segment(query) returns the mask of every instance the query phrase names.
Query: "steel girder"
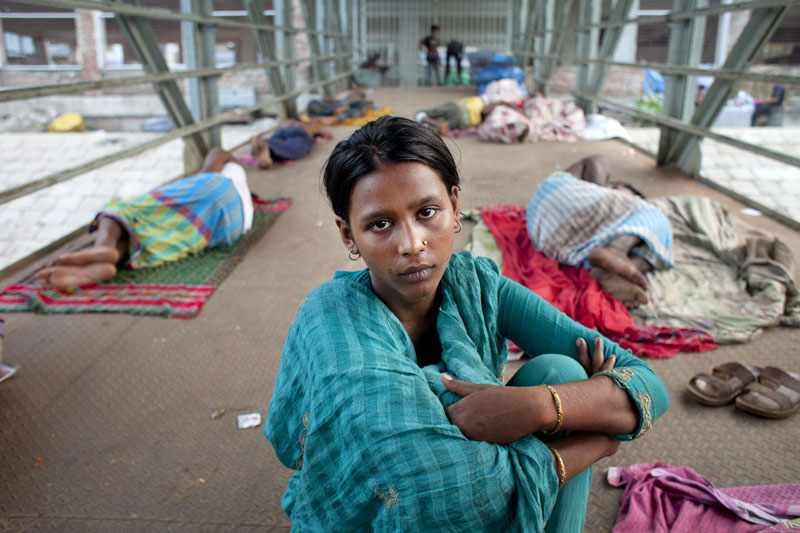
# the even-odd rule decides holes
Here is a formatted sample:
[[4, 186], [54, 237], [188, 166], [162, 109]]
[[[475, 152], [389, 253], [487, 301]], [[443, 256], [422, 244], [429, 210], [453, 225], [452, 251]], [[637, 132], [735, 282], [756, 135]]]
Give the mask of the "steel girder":
[[[681, 19], [670, 23], [670, 34], [668, 46], [667, 63], [695, 67], [700, 61], [705, 30], [705, 17], [696, 17], [688, 19]], [[665, 73], [665, 99], [662, 114], [688, 123], [695, 109], [696, 89], [696, 76]], [[660, 137], [657, 164], [662, 165], [667, 162], [667, 154], [680, 132], [662, 127]], [[707, 0], [674, 0], [673, 11], [682, 12], [707, 6]], [[700, 166], [700, 153], [692, 154], [692, 165], [696, 165], [696, 171]]]
[[[169, 68], [157, 44], [148, 20], [142, 16], [117, 13], [117, 20], [143, 67], [151, 74], [156, 74], [169, 72]], [[176, 127], [181, 128], [192, 125], [194, 121], [192, 114], [175, 80], [154, 82], [154, 89], [161, 100]], [[201, 132], [197, 132], [187, 137], [188, 143], [192, 144], [197, 153], [203, 156], [208, 152], [208, 146]], [[136, 0], [119, 0], [121, 4], [136, 5]]]
[[[747, 25], [726, 59], [722, 69], [744, 71], [755, 60], [763, 47], [780, 23], [789, 7], [784, 5], [764, 8], [754, 10]], [[695, 111], [690, 124], [709, 129], [736, 88], [736, 80], [716, 79]], [[675, 163], [682, 170], [696, 174], [697, 169], [693, 168], [692, 154], [697, 151], [700, 137], [684, 132], [675, 136], [661, 164]]]
[[[255, 40], [262, 59], [262, 61], [275, 61], [273, 37], [268, 31], [261, 29], [254, 29], [253, 31]], [[266, 72], [273, 95], [277, 96], [281, 96], [285, 94], [285, 85], [278, 66], [270, 66], [266, 68]], [[265, 25], [266, 21], [263, 13], [261, 0], [244, 0], [250, 21], [259, 25]], [[285, 114], [291, 117], [297, 116], [295, 99], [284, 101], [283, 105]]]

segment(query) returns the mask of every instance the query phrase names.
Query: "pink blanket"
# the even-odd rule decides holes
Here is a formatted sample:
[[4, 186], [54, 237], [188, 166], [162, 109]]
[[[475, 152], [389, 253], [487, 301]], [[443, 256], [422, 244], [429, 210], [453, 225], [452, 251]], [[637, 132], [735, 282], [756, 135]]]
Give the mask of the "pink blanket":
[[608, 482], [614, 486], [625, 486], [621, 506], [613, 533], [665, 532], [749, 533], [773, 531], [786, 531], [800, 529], [800, 484], [786, 484], [738, 487], [718, 489], [707, 479], [688, 467], [677, 467], [660, 462], [635, 464], [628, 467], [609, 467]]

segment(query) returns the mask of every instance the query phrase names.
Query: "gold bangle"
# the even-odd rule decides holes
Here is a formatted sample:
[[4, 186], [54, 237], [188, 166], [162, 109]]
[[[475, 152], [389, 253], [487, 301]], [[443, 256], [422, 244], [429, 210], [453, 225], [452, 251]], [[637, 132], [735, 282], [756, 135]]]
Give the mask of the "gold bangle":
[[553, 387], [549, 385], [545, 385], [545, 386], [551, 394], [553, 398], [557, 413], [557, 423], [554, 429], [548, 431], [546, 430], [542, 430], [541, 433], [549, 436], [554, 434], [561, 430], [563, 419], [563, 415], [562, 404], [559, 395]]
[[553, 447], [547, 444], [547, 446], [555, 458], [558, 466], [558, 470], [557, 474], [559, 481], [559, 485], [558, 490], [562, 489], [566, 481], [566, 471], [564, 463], [558, 451]]

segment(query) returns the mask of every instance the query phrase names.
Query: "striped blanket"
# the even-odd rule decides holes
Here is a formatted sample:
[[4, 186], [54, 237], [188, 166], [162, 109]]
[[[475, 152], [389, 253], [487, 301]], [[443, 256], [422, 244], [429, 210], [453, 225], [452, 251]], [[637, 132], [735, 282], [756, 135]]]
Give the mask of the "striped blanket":
[[672, 266], [672, 232], [669, 221], [661, 211], [646, 201], [628, 194], [581, 180], [566, 172], [557, 172], [550, 175], [537, 190], [526, 211], [528, 234], [535, 248], [557, 262], [574, 266], [582, 265], [588, 267], [587, 256], [592, 249], [604, 246], [621, 235], [635, 235], [645, 243], [630, 251], [640, 255], [657, 269]]
[[232, 245], [215, 247], [197, 255], [192, 255], [151, 268], [132, 270], [127, 268], [119, 269], [116, 275], [109, 281], [82, 287], [78, 290], [52, 290], [44, 288], [31, 278], [12, 285], [0, 292], [0, 312], [36, 312], [44, 314], [107, 313], [118, 313], [159, 316], [190, 319], [196, 316], [214, 291], [242, 260], [247, 252], [268, 230], [281, 212], [285, 211], [292, 203], [290, 198], [280, 198], [268, 201], [254, 200], [255, 210], [252, 229], [237, 239]]
[[90, 226], [89, 232], [96, 231], [100, 218], [109, 217], [120, 223], [126, 230], [129, 236], [129, 266], [134, 269], [157, 266], [166, 262], [174, 261], [209, 248], [230, 245], [243, 233], [244, 214], [241, 200], [231, 179], [216, 173], [206, 173], [189, 177], [169, 185], [129, 199], [110, 201], [96, 217]]

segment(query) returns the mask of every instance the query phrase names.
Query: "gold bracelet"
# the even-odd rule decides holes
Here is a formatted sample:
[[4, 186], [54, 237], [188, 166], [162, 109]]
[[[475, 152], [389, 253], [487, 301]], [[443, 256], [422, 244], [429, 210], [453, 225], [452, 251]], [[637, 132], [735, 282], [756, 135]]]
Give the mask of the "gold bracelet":
[[557, 412], [557, 423], [554, 429], [548, 431], [546, 430], [542, 430], [541, 433], [545, 435], [553, 435], [561, 430], [563, 419], [563, 415], [562, 404], [559, 395], [553, 387], [549, 385], [544, 385], [552, 395]]
[[566, 471], [564, 463], [558, 451], [553, 447], [547, 444], [547, 446], [555, 458], [558, 466], [558, 470], [557, 475], [559, 479], [559, 485], [558, 490], [562, 489], [566, 481]]

